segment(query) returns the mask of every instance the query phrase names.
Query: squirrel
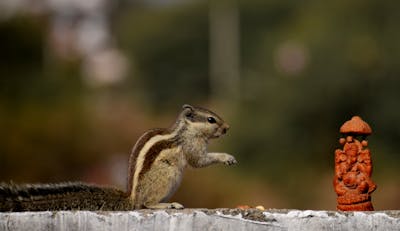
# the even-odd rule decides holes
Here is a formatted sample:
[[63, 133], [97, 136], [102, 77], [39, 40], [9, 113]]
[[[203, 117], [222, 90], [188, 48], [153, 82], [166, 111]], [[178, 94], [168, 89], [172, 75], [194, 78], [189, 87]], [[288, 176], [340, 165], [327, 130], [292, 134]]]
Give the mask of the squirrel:
[[30, 211], [53, 210], [127, 210], [147, 208], [152, 209], [165, 209], [170, 208], [181, 209], [185, 207], [177, 202], [166, 203], [180, 185], [184, 169], [189, 166], [196, 168], [204, 167], [218, 163], [232, 165], [237, 163], [236, 159], [231, 155], [225, 153], [207, 152], [207, 147], [210, 139], [218, 138], [227, 132], [229, 125], [215, 113], [206, 109], [185, 104], [173, 125], [165, 129], [153, 129], [146, 132], [139, 138], [132, 150], [129, 160], [127, 190], [125, 191], [116, 188], [100, 186], [78, 182], [72, 182], [53, 184], [26, 184], [0, 183], [0, 211]]

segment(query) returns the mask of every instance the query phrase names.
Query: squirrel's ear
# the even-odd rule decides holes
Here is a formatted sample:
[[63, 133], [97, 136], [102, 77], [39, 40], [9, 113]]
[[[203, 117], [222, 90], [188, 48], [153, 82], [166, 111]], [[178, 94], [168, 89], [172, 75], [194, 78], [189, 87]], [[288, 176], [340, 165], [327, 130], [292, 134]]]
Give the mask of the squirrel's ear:
[[182, 107], [182, 109], [190, 109], [192, 112], [194, 109], [194, 107], [188, 104], [184, 104]]
[[194, 107], [190, 105], [186, 104], [182, 106], [182, 108], [184, 112], [185, 117], [190, 118], [194, 117], [193, 116]]

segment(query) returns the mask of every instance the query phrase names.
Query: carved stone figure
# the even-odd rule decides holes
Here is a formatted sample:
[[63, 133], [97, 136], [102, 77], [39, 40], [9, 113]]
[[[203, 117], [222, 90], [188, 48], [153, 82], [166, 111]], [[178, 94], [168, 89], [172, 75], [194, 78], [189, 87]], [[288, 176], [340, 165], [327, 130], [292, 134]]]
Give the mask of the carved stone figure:
[[352, 119], [344, 123], [340, 129], [340, 131], [346, 138], [340, 138], [339, 143], [344, 147], [340, 149], [335, 150], [335, 172], [333, 184], [338, 197], [337, 198], [337, 209], [343, 211], [370, 211], [374, 210], [371, 201], [371, 194], [376, 188], [376, 186], [371, 179], [372, 169], [372, 163], [369, 149], [367, 148], [368, 144], [365, 137], [372, 133], [370, 126], [358, 116], [354, 116]]

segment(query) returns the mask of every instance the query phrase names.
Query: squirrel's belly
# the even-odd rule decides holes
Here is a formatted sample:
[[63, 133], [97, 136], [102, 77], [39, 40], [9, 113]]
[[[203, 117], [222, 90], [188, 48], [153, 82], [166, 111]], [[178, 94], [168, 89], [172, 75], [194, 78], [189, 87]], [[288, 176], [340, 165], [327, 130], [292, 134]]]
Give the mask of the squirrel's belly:
[[176, 150], [171, 150], [170, 154], [167, 149], [165, 155], [160, 155], [159, 162], [160, 160], [160, 172], [163, 172], [167, 179], [167, 182], [164, 183], [165, 187], [165, 190], [163, 194], [163, 198], [161, 198], [161, 202], [166, 202], [174, 194], [181, 183], [184, 169], [186, 165], [186, 160], [183, 154], [181, 147], [177, 147]]

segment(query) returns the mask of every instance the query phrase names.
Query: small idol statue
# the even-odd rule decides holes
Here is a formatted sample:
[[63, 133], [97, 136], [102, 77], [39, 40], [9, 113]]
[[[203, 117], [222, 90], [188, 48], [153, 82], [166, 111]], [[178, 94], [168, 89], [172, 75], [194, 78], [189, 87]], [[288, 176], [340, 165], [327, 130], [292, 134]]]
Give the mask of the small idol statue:
[[365, 138], [372, 133], [370, 126], [358, 116], [354, 116], [352, 119], [344, 123], [340, 129], [345, 138], [340, 138], [339, 143], [344, 147], [340, 149], [335, 150], [335, 174], [333, 184], [338, 197], [337, 198], [337, 209], [343, 211], [373, 211], [374, 209], [371, 200], [371, 194], [377, 187], [371, 179], [372, 169], [372, 164], [370, 151], [367, 147], [368, 143]]

